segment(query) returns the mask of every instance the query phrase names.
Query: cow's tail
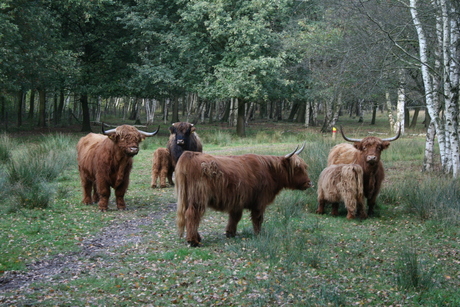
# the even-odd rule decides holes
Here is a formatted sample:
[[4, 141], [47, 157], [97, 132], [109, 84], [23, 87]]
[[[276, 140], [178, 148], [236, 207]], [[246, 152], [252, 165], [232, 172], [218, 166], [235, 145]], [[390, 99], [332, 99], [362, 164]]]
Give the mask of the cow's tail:
[[356, 214], [358, 207], [359, 203], [358, 199], [362, 199], [363, 195], [363, 173], [362, 168], [358, 165], [350, 164], [346, 165], [342, 168], [342, 197], [344, 198], [344, 202], [349, 212]]
[[356, 179], [357, 184], [356, 195], [358, 210], [364, 212], [364, 187], [363, 176], [364, 176], [362, 167], [358, 165], [357, 164], [354, 168]]
[[[186, 223], [187, 198], [186, 178], [184, 174], [181, 174], [181, 169], [176, 168], [176, 181], [175, 188], [177, 200], [177, 204], [176, 223], [179, 237], [183, 236]], [[177, 166], [181, 167], [179, 164]]]

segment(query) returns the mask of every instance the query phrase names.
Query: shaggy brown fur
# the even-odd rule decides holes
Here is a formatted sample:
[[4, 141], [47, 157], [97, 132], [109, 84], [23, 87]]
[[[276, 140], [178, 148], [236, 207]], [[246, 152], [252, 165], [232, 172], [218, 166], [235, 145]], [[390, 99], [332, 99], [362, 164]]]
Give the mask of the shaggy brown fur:
[[182, 236], [186, 227], [187, 231], [186, 240], [193, 246], [199, 246], [201, 239], [198, 230], [200, 221], [207, 207], [220, 211], [227, 212], [229, 216], [226, 232], [227, 237], [234, 237], [244, 209], [250, 209], [253, 228], [256, 235], [260, 232], [266, 207], [271, 203], [279, 192], [284, 188], [304, 190], [312, 186], [307, 173], [307, 165], [299, 156], [293, 153], [285, 157], [249, 154], [238, 156], [212, 156], [207, 154], [185, 151], [179, 160], [176, 167], [177, 222], [179, 235]]
[[389, 147], [390, 143], [389, 141], [385, 141], [377, 137], [366, 137], [359, 142], [355, 142], [354, 145], [346, 143], [336, 145], [331, 150], [328, 157], [328, 165], [337, 164], [357, 164], [361, 166], [364, 174], [363, 178], [364, 190], [364, 194], [367, 199], [368, 211], [368, 215], [373, 215], [377, 197], [384, 179], [384, 171], [383, 164], [380, 159], [381, 155], [381, 152]]
[[324, 214], [324, 208], [327, 203], [332, 203], [332, 215], [337, 215], [339, 203], [343, 201], [348, 212], [347, 217], [348, 219], [352, 219], [358, 215], [362, 218], [368, 217], [364, 210], [363, 179], [363, 170], [358, 164], [340, 164], [329, 166], [321, 172], [318, 182], [318, 201], [319, 205], [316, 213], [320, 214]]
[[174, 170], [172, 163], [172, 159], [169, 150], [166, 148], [158, 148], [153, 155], [152, 176], [151, 187], [156, 189], [157, 185], [157, 181], [159, 177], [160, 181], [160, 187], [165, 189], [166, 185], [166, 177], [170, 185], [173, 186], [174, 184], [172, 177]]
[[158, 130], [154, 133], [145, 133], [132, 126], [126, 125], [122, 125], [113, 130], [107, 131], [107, 135], [90, 133], [86, 136], [81, 138], [77, 145], [78, 158], [77, 158], [83, 192], [83, 201], [86, 205], [97, 201], [101, 211], [106, 211], [108, 207], [108, 202], [111, 186], [115, 190], [117, 209], [126, 209], [124, 197], [129, 184], [129, 177], [133, 162], [133, 156], [137, 154], [139, 150], [138, 144], [148, 136], [152, 136], [158, 132]]
[[169, 149], [172, 159], [173, 166], [175, 166], [180, 157], [184, 151], [189, 151], [202, 152], [202, 145], [201, 141], [196, 132], [196, 128], [193, 124], [186, 122], [176, 122], [171, 125], [170, 129], [170, 137], [167, 144], [167, 148]]

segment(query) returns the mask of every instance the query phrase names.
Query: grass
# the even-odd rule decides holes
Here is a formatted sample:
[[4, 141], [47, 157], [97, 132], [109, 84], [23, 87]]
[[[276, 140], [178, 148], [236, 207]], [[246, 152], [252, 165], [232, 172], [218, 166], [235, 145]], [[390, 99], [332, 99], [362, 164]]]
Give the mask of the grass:
[[[343, 207], [338, 217], [314, 214], [317, 205], [315, 188], [305, 192], [283, 191], [267, 209], [261, 234], [254, 237], [248, 211], [238, 226], [238, 236], [228, 240], [224, 234], [226, 214], [208, 210], [200, 225], [203, 247], [191, 248], [176, 235], [173, 188], [150, 189], [151, 157], [157, 146], [166, 146], [167, 134], [145, 140], [135, 160], [126, 201], [129, 211], [116, 211], [113, 199], [107, 213], [100, 213], [95, 206], [82, 205], [78, 174], [75, 164], [55, 177], [56, 192], [47, 208], [25, 209], [8, 212], [5, 203], [0, 218], [0, 270], [7, 279], [11, 270], [22, 270], [38, 261], [52, 262], [70, 255], [74, 261], [67, 263], [54, 275], [38, 279], [27, 288], [6, 290], [0, 287], [0, 303], [15, 305], [66, 306], [105, 305], [128, 306], [146, 305], [165, 306], [232, 306], [350, 306], [355, 305], [378, 306], [402, 305], [407, 306], [459, 306], [460, 275], [458, 223], [458, 182], [420, 173], [424, 143], [423, 138], [405, 137], [393, 143], [382, 155], [387, 175], [378, 202], [378, 217], [365, 220], [347, 220]], [[309, 165], [309, 177], [315, 182], [325, 165], [328, 150], [341, 139], [279, 124], [274, 131], [254, 127], [247, 138], [237, 139], [233, 134], [214, 127], [200, 126], [198, 132], [205, 145], [203, 150], [215, 154], [240, 154], [245, 152], [284, 155], [307, 139], [307, 147], [301, 155]], [[95, 238], [103, 239], [104, 247], [95, 244]], [[365, 134], [365, 128], [355, 132]]]

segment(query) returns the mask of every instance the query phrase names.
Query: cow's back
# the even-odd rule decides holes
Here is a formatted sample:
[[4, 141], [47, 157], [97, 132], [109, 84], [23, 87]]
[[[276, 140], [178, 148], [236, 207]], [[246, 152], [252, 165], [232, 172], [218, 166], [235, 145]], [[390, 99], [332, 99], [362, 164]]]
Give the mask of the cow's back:
[[78, 160], [79, 162], [87, 158], [91, 158], [94, 154], [95, 155], [97, 150], [100, 145], [106, 138], [108, 137], [100, 134], [89, 133], [89, 134], [81, 138], [77, 144], [77, 150]]
[[331, 149], [329, 154], [328, 157], [327, 165], [340, 164], [354, 164], [359, 162], [357, 158], [358, 158], [360, 152], [352, 145], [347, 143], [343, 143], [335, 146]]

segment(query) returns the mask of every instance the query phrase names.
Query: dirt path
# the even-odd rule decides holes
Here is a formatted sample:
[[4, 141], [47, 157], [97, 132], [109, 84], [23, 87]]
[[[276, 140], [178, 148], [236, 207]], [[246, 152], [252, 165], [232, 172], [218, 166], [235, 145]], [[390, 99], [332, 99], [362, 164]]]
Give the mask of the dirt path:
[[107, 268], [115, 264], [111, 261], [105, 261], [115, 254], [116, 249], [124, 245], [141, 243], [143, 239], [141, 234], [142, 230], [141, 226], [148, 226], [153, 224], [154, 220], [163, 218], [167, 214], [176, 210], [176, 204], [169, 204], [160, 211], [151, 213], [145, 217], [128, 220], [120, 223], [116, 223], [104, 228], [96, 235], [83, 239], [80, 244], [80, 250], [76, 252], [65, 254], [60, 254], [48, 259], [46, 259], [27, 265], [27, 271], [6, 271], [0, 280], [0, 302], [5, 303], [9, 303], [1, 300], [1, 294], [6, 292], [21, 291], [33, 291], [33, 289], [28, 289], [33, 282], [49, 282], [57, 284], [64, 280], [77, 278], [82, 274], [90, 274], [95, 268], [102, 267]]

